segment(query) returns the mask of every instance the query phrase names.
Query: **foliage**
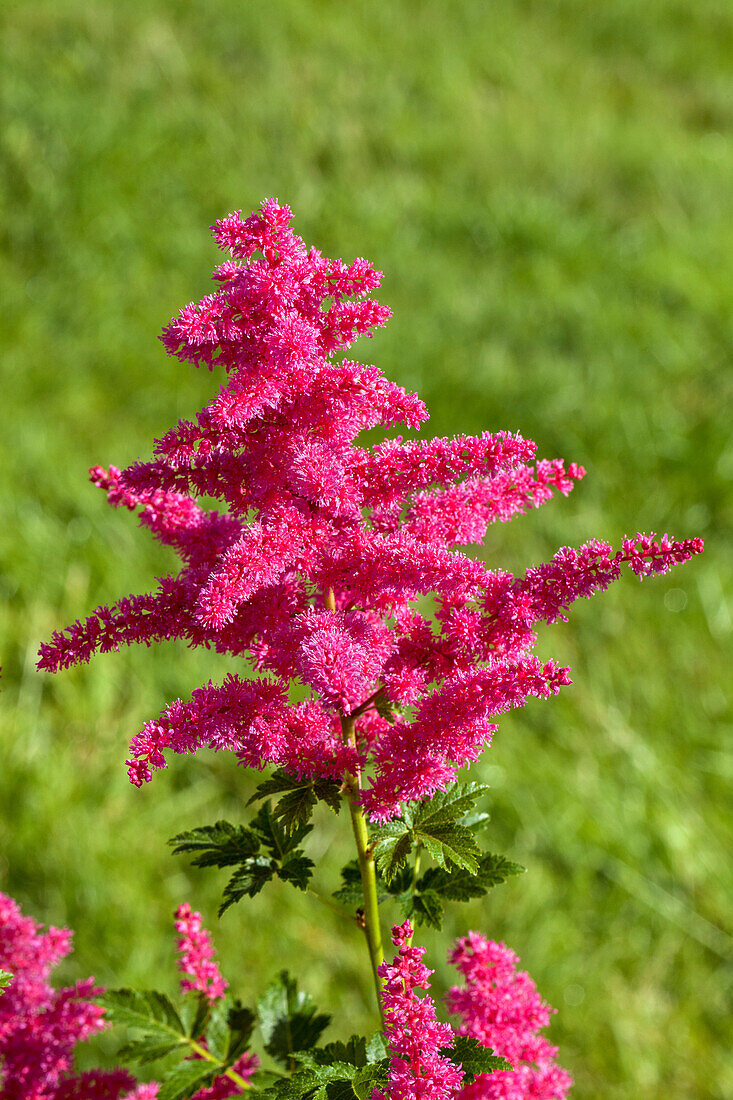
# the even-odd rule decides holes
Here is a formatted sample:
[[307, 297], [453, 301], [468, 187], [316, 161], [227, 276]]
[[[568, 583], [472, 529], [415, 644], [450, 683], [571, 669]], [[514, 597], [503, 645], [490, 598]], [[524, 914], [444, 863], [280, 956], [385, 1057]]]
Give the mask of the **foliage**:
[[244, 897], [255, 897], [274, 877], [290, 883], [302, 890], [306, 889], [314, 864], [299, 845], [313, 828], [307, 824], [296, 825], [285, 812], [276, 817], [268, 799], [263, 805], [249, 826], [235, 826], [226, 821], [220, 821], [212, 826], [204, 826], [178, 835], [169, 841], [175, 854], [196, 853], [193, 864], [199, 867], [236, 867], [224, 890], [220, 914]]

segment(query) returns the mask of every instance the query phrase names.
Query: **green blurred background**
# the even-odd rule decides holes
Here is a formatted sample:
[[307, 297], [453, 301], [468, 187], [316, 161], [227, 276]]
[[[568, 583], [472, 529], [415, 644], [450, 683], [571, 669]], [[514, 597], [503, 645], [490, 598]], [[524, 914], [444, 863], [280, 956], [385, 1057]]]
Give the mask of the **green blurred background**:
[[[290, 964], [336, 1018], [331, 1037], [373, 1025], [361, 943], [324, 909], [283, 886], [215, 920], [220, 878], [167, 855], [166, 837], [225, 813], [239, 820], [254, 781], [223, 756], [180, 760], [141, 792], [127, 784], [123, 762], [129, 737], [168, 700], [229, 669], [220, 659], [173, 645], [114, 653], [56, 678], [34, 671], [38, 641], [97, 604], [147, 587], [173, 560], [86, 482], [87, 467], [149, 455], [152, 438], [208, 400], [213, 379], [166, 358], [156, 335], [180, 305], [207, 292], [217, 254], [206, 228], [218, 217], [274, 194], [295, 208], [297, 231], [330, 255], [366, 255], [386, 272], [381, 298], [395, 310], [389, 326], [355, 352], [427, 399], [434, 434], [513, 428], [538, 441], [540, 454], [582, 462], [589, 474], [572, 496], [489, 533], [486, 560], [516, 570], [595, 535], [615, 542], [638, 529], [706, 536], [704, 557], [643, 586], [630, 576], [544, 634], [541, 652], [572, 664], [574, 684], [559, 698], [509, 716], [474, 774], [490, 783], [491, 845], [529, 868], [482, 903], [453, 909], [446, 935], [425, 935], [438, 993], [451, 981], [444, 959], [449, 938], [472, 927], [512, 945], [558, 1012], [550, 1030], [582, 1098], [729, 1097], [733, 1092], [729, 1047], [726, 893], [731, 885], [725, 798], [732, 768], [723, 746], [730, 727], [731, 409], [733, 7], [724, 0], [361, 3], [126, 0], [6, 0], [1, 14], [3, 387], [0, 663], [3, 667], [0, 791], [0, 885], [40, 920], [72, 925], [77, 949], [60, 977], [94, 974], [105, 983], [175, 982], [170, 912], [185, 897], [206, 913], [226, 968], [244, 997], [253, 997], [277, 968]], [[312, 843], [325, 887], [335, 887], [347, 822], [322, 816]], [[106, 1037], [86, 1059], [113, 1058], [115, 1042]]]

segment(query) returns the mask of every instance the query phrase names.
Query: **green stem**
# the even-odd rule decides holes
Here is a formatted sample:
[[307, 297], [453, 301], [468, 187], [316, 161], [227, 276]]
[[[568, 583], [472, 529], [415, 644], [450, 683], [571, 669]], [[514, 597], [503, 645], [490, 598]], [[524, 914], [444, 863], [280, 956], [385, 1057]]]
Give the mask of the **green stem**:
[[415, 857], [411, 882], [411, 889], [414, 891], [416, 887], [420, 872], [421, 864], [422, 847], [418, 844], [416, 848], [416, 852]]
[[220, 1067], [221, 1071], [218, 1076], [226, 1076], [236, 1084], [244, 1091], [252, 1086], [239, 1073], [231, 1067], [224, 1070], [219, 1061], [202, 1045], [192, 1039], [188, 1039], [187, 1042], [191, 1049], [203, 1059]]
[[[383, 1026], [384, 1018], [380, 994], [382, 985], [378, 970], [384, 958], [379, 917], [375, 861], [371, 850], [366, 823], [359, 803], [360, 773], [355, 776], [347, 775], [345, 783], [345, 796], [349, 806], [361, 877], [364, 906], [364, 930], [371, 963], [377, 1001]], [[354, 717], [342, 717], [341, 721], [344, 740], [352, 745], [356, 743], [355, 722]]]

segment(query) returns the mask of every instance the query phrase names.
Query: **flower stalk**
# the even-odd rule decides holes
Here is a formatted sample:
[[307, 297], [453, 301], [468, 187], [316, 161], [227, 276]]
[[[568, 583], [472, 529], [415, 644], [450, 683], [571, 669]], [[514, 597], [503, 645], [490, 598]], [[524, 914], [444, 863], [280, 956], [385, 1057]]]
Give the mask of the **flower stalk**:
[[[360, 772], [353, 776], [348, 776], [344, 788], [344, 795], [348, 804], [356, 847], [362, 886], [364, 918], [364, 928], [380, 1016], [384, 1025], [382, 1004], [380, 995], [382, 987], [379, 969], [384, 959], [378, 903], [375, 860], [370, 846], [368, 830], [359, 801], [360, 781]], [[356, 742], [355, 722], [353, 717], [343, 716], [341, 720], [344, 741], [354, 746]]]

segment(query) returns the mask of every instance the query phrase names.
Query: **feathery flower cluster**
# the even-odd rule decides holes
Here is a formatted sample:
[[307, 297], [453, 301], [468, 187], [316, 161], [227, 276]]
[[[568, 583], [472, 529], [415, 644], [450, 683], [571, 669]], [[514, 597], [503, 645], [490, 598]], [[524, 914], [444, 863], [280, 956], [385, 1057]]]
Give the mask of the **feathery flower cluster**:
[[537, 1032], [548, 1025], [552, 1009], [541, 998], [532, 979], [526, 972], [517, 971], [518, 957], [503, 944], [488, 940], [479, 934], [472, 932], [457, 942], [449, 958], [464, 977], [465, 985], [451, 988], [447, 998], [448, 1008], [462, 1018], [458, 1033], [474, 1038], [508, 1060], [514, 1069], [480, 1076], [462, 1088], [459, 1100], [564, 1100], [573, 1080], [554, 1060], [558, 1050]]
[[102, 992], [91, 977], [73, 986], [54, 990], [48, 980], [51, 971], [71, 950], [71, 931], [52, 927], [44, 933], [34, 920], [23, 916], [14, 899], [0, 893], [0, 967], [13, 975], [10, 985], [0, 996], [0, 1093], [5, 1100], [120, 1100], [124, 1092], [127, 1100], [147, 1100], [140, 1092], [127, 1093], [136, 1084], [129, 1074], [120, 1070], [77, 1074], [73, 1072], [75, 1046], [104, 1028], [104, 1010], [89, 999]]
[[[376, 367], [337, 357], [360, 335], [371, 335], [390, 313], [369, 296], [382, 277], [366, 260], [331, 261], [292, 233], [290, 209], [269, 199], [249, 217], [233, 214], [214, 225], [214, 237], [232, 258], [215, 270], [216, 292], [184, 308], [162, 334], [166, 349], [182, 361], [224, 372], [219, 392], [193, 421], [182, 421], [156, 442], [154, 459], [121, 470], [95, 467], [90, 476], [112, 505], [138, 512], [141, 524], [181, 556], [182, 570], [163, 578], [154, 592], [129, 596], [78, 621], [41, 648], [39, 668], [55, 671], [126, 644], [182, 639], [190, 645], [212, 647], [259, 673], [202, 686], [188, 702], [175, 701], [134, 738], [128, 764], [131, 781], [139, 786], [166, 764], [166, 753], [192, 753], [205, 746], [234, 752], [245, 766], [277, 764], [296, 776], [340, 778], [359, 767], [368, 771], [362, 802], [373, 820], [386, 820], [399, 812], [402, 801], [425, 798], [446, 785], [491, 742], [498, 715], [532, 697], [546, 698], [569, 682], [568, 670], [534, 656], [537, 624], [563, 618], [574, 600], [605, 588], [627, 564], [639, 576], [666, 570], [700, 552], [703, 540], [637, 535], [616, 552], [599, 541], [560, 550], [551, 561], [517, 577], [490, 568], [455, 548], [481, 542], [490, 523], [506, 521], [572, 489], [585, 470], [558, 460], [535, 460], [535, 445], [514, 432], [429, 440], [390, 438], [369, 447], [356, 442], [362, 430], [401, 424], [416, 430], [428, 417], [421, 400], [391, 382]], [[340, 720], [349, 714], [356, 722], [356, 744], [343, 745]], [[308, 687], [309, 699], [292, 704], [289, 693], [293, 681]], [[435, 598], [432, 619], [416, 609], [423, 595]], [[225, 511], [206, 510], [196, 500], [217, 498]], [[388, 703], [398, 718], [390, 723], [381, 704]]]
[[385, 1018], [384, 1032], [392, 1058], [389, 1070], [387, 1094], [375, 1089], [369, 1100], [440, 1100], [455, 1094], [463, 1081], [463, 1071], [441, 1053], [441, 1049], [453, 1047], [455, 1042], [451, 1026], [437, 1022], [435, 1006], [430, 997], [417, 997], [415, 989], [429, 989], [429, 977], [433, 972], [421, 962], [425, 948], [411, 946], [412, 930], [409, 920], [392, 929], [392, 939], [399, 952], [392, 963], [384, 962], [378, 970], [385, 983], [381, 997]]
[[178, 968], [187, 976], [181, 979], [180, 984], [182, 992], [202, 992], [212, 1002], [223, 997], [228, 985], [222, 976], [214, 959], [215, 953], [209, 933], [202, 927], [201, 913], [191, 910], [189, 903], [182, 903], [175, 912], [175, 927], [179, 935], [177, 946], [179, 953]]

